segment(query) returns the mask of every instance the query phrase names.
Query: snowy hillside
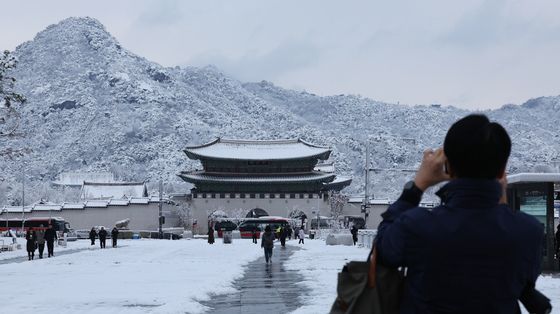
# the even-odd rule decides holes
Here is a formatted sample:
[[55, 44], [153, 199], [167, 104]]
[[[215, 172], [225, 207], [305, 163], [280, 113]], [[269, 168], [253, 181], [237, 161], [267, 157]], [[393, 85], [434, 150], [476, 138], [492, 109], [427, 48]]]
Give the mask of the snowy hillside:
[[[424, 148], [440, 146], [446, 131], [452, 122], [469, 112], [452, 107], [408, 106], [381, 103], [357, 96], [337, 96], [321, 97], [308, 93], [282, 89], [267, 82], [243, 83], [226, 76], [214, 67], [194, 68], [165, 68], [128, 51], [117, 42], [97, 20], [89, 18], [69, 18], [38, 33], [34, 40], [20, 45], [15, 52], [20, 61], [15, 74], [18, 90], [29, 99], [23, 108], [22, 137], [0, 143], [2, 147], [32, 149], [25, 157], [25, 169], [30, 188], [30, 198], [47, 197], [48, 183], [64, 171], [113, 171], [120, 180], [164, 180], [169, 185], [182, 182], [175, 174], [182, 170], [200, 167], [197, 162], [190, 162], [181, 150], [187, 145], [207, 142], [218, 136], [229, 138], [270, 139], [301, 137], [310, 142], [331, 146], [338, 173], [355, 178], [347, 193], [363, 190], [362, 173], [366, 142], [370, 142], [372, 166], [378, 168], [415, 168]], [[530, 170], [560, 159], [560, 139], [559, 135], [560, 97], [532, 99], [522, 106], [509, 105], [486, 113], [506, 126], [515, 141], [510, 171]], [[0, 201], [17, 201], [21, 179], [22, 161], [2, 159], [0, 165], [3, 180], [0, 184]], [[393, 171], [381, 171], [372, 180], [374, 193], [380, 197], [395, 197], [401, 185], [412, 174]]]

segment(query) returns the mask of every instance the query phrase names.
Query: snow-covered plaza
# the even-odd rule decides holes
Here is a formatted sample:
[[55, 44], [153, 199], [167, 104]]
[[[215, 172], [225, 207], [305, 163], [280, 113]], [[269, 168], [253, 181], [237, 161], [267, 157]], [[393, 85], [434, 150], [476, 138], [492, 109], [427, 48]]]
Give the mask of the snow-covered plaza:
[[[28, 261], [25, 250], [0, 253], [0, 273], [2, 277], [0, 288], [0, 301], [3, 313], [32, 313], [45, 312], [68, 313], [198, 313], [211, 312], [211, 308], [204, 304], [212, 303], [213, 296], [236, 292], [234, 282], [242, 278], [244, 274], [263, 254], [259, 244], [253, 244], [251, 240], [234, 239], [232, 244], [224, 244], [219, 241], [212, 245], [201, 239], [175, 241], [163, 240], [120, 240], [118, 249], [109, 248], [101, 249], [85, 241], [70, 242], [67, 248], [55, 247], [55, 257]], [[292, 313], [327, 313], [335, 297], [337, 273], [347, 261], [364, 259], [368, 253], [366, 248], [343, 246], [327, 246], [323, 240], [306, 240], [305, 245], [298, 245], [296, 240], [287, 241], [289, 246], [300, 246], [283, 265], [284, 269], [297, 271], [304, 280], [294, 283], [301, 306]], [[538, 279], [537, 287], [553, 300], [554, 313], [560, 313], [560, 278], [546, 275]], [[278, 243], [275, 248], [275, 254], [282, 249]], [[272, 267], [281, 267], [273, 262]], [[265, 299], [267, 292], [261, 293]]]

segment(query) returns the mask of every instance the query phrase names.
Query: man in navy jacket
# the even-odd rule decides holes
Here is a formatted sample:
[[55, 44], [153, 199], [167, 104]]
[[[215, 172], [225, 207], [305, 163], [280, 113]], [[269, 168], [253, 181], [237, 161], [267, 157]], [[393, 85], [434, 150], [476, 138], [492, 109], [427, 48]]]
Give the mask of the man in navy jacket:
[[[505, 129], [482, 115], [470, 115], [456, 122], [447, 133], [443, 149], [425, 151], [421, 165], [414, 180], [407, 183], [399, 199], [382, 215], [383, 220], [379, 226], [376, 244], [380, 263], [390, 266], [407, 267], [407, 275], [401, 313], [502, 313], [507, 314], [520, 313], [518, 301], [524, 289], [534, 289], [535, 282], [540, 273], [543, 235], [543, 226], [533, 217], [521, 212], [515, 212], [507, 206], [505, 170], [511, 149], [511, 141]], [[418, 207], [423, 193], [428, 188], [443, 181], [450, 181], [437, 194], [442, 198], [442, 205], [432, 209]]]

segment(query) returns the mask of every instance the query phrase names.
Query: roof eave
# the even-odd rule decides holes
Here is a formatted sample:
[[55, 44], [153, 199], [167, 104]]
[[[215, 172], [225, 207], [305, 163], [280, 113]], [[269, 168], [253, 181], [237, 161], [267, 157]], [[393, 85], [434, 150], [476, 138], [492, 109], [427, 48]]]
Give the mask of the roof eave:
[[334, 174], [330, 174], [325, 176], [314, 178], [310, 178], [307, 180], [280, 180], [260, 181], [238, 180], [240, 181], [232, 180], [226, 181], [215, 179], [197, 178], [187, 173], [181, 173], [176, 176], [178, 176], [185, 181], [193, 184], [200, 183], [219, 183], [230, 184], [234, 183], [251, 184], [264, 184], [262, 183], [271, 184], [301, 183], [318, 182], [328, 183], [331, 182], [335, 179], [336, 175]]
[[328, 160], [330, 156], [331, 151], [328, 150], [326, 151], [311, 155], [294, 157], [292, 158], [263, 158], [259, 159], [251, 158], [239, 158], [231, 157], [227, 158], [221, 157], [210, 156], [194, 153], [196, 152], [189, 151], [185, 149], [184, 152], [190, 159], [195, 160], [201, 160], [205, 159], [210, 160], [226, 160], [245, 161], [243, 160], [252, 161], [288, 161], [302, 159], [313, 159]]

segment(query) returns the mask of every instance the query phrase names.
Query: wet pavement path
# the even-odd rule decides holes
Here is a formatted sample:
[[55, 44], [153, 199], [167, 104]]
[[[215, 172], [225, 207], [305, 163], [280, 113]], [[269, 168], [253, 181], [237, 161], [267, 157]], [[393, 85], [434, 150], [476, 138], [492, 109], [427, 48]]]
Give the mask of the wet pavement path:
[[215, 314], [236, 313], [286, 313], [294, 310], [301, 306], [300, 297], [302, 290], [297, 284], [304, 278], [296, 271], [286, 270], [283, 265], [288, 261], [290, 256], [300, 248], [292, 246], [286, 246], [284, 249], [279, 246], [275, 246], [272, 259], [272, 263], [267, 265], [264, 259], [264, 252], [262, 257], [250, 263], [247, 268], [242, 278], [234, 282], [234, 286], [238, 291], [234, 293], [214, 296], [210, 301], [202, 303], [207, 306], [213, 309], [207, 312]]

